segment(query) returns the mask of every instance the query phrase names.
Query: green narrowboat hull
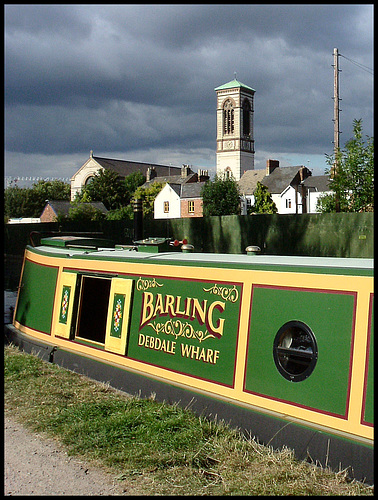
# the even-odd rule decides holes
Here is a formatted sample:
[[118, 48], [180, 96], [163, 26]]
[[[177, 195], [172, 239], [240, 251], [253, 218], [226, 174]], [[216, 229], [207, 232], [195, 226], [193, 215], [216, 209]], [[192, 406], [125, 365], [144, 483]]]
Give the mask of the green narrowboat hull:
[[186, 404], [207, 415], [217, 415], [255, 435], [262, 442], [277, 447], [284, 445], [294, 448], [299, 458], [309, 457], [335, 469], [349, 467], [353, 477], [373, 483], [373, 324], [374, 320], [373, 263], [371, 259], [346, 259], [249, 255], [234, 255], [136, 251], [132, 248], [71, 245], [51, 242], [47, 237], [39, 247], [26, 247], [13, 325], [9, 325], [7, 336], [27, 350], [37, 346], [44, 357], [131, 393], [139, 393], [148, 397], [153, 391], [158, 399]]

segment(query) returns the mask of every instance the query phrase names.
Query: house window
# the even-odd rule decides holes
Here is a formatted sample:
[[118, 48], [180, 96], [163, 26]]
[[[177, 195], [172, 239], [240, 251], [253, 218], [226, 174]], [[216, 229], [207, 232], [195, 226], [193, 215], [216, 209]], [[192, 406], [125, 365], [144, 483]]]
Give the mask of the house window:
[[190, 213], [194, 213], [195, 211], [194, 201], [189, 201], [188, 204], [188, 212]]
[[164, 213], [169, 213], [169, 201], [165, 201], [164, 204]]
[[230, 100], [227, 100], [224, 105], [223, 111], [224, 123], [224, 133], [227, 134], [232, 134], [234, 131], [234, 111], [232, 103]]
[[289, 208], [290, 210], [291, 206], [291, 199], [286, 199], [286, 208]]

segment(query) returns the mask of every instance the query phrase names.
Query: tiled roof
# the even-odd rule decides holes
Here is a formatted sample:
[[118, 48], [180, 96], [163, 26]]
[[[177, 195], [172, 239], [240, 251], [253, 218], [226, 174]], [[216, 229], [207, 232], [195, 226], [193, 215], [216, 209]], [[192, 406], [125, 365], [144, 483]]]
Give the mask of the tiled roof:
[[204, 182], [196, 182], [183, 184], [181, 188], [181, 198], [201, 198], [201, 191], [203, 187], [206, 183], [206, 181]]
[[251, 170], [244, 172], [244, 173], [238, 182], [239, 190], [242, 195], [252, 195], [257, 186], [257, 182], [262, 180], [266, 174], [266, 169], [260, 169], [258, 170]]
[[242, 83], [235, 79], [231, 81], [214, 89], [215, 91], [228, 89], [235, 88], [244, 88], [249, 90], [255, 92], [255, 90], [248, 86]]
[[201, 191], [206, 182], [205, 180], [200, 182], [180, 183], [168, 182], [171, 189], [175, 191], [178, 196], [182, 199], [201, 198]]
[[306, 167], [300, 166], [292, 166], [290, 167], [277, 167], [271, 174], [264, 177], [261, 181], [262, 184], [266, 186], [270, 194], [277, 194], [282, 193], [290, 184], [294, 185], [298, 183], [299, 179], [299, 171], [301, 168], [305, 168], [307, 172], [311, 173]]
[[[47, 203], [43, 211], [44, 211], [47, 205], [50, 205], [54, 211], [57, 216], [60, 212], [60, 214], [64, 215], [68, 215], [69, 211], [69, 209], [73, 206], [70, 201], [58, 200], [54, 200], [47, 202]], [[102, 202], [95, 201], [97, 202], [91, 202], [87, 204], [89, 204], [103, 213], [107, 213], [108, 211]]]
[[169, 187], [178, 195], [179, 198], [180, 196], [181, 188], [181, 184], [169, 183]]
[[153, 178], [149, 181], [147, 181], [141, 186], [144, 188], [148, 187], [152, 184], [156, 182], [164, 184], [168, 183], [171, 184], [178, 184], [180, 185], [193, 182], [193, 178], [197, 176], [198, 175], [194, 173], [190, 173], [187, 177], [182, 177], [180, 172], [180, 175], [174, 175], [158, 176]]
[[304, 185], [308, 188], [312, 188], [316, 191], [321, 192], [331, 191], [329, 184], [330, 180], [330, 176], [328, 175], [322, 175], [320, 176], [313, 176], [309, 177], [304, 181]]
[[58, 212], [64, 215], [68, 215], [69, 209], [71, 206], [71, 202], [69, 201], [65, 201], [58, 200], [54, 201], [51, 201], [47, 202], [46, 206], [50, 205], [54, 211], [57, 216]]
[[125, 160], [121, 160], [97, 157], [93, 156], [93, 159], [98, 163], [104, 168], [117, 172], [120, 176], [125, 177], [136, 171], [140, 171], [146, 176], [148, 167], [153, 167], [155, 170], [158, 176], [181, 175], [181, 167], [177, 167], [161, 165], [151, 163], [137, 162]]

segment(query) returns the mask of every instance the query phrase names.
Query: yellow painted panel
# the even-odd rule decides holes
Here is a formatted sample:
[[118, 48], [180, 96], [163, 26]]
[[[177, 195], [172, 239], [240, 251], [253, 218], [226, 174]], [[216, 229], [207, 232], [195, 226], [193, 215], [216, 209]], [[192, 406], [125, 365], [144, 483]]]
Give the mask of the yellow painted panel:
[[62, 272], [60, 278], [60, 283], [58, 287], [59, 308], [56, 315], [54, 333], [61, 337], [69, 339], [72, 319], [72, 314], [76, 283], [77, 275], [76, 273], [70, 273]]
[[109, 304], [106, 331], [105, 344], [105, 350], [124, 355], [125, 353], [128, 334], [133, 280], [131, 279], [113, 278], [112, 280], [109, 299]]

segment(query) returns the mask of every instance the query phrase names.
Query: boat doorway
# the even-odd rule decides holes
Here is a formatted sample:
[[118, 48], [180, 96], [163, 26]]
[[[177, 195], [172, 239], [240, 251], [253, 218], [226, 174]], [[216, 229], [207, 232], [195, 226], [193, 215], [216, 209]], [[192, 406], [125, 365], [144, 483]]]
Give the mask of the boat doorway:
[[105, 345], [105, 340], [107, 317], [111, 283], [111, 279], [86, 276], [81, 276], [81, 290], [79, 302], [79, 312], [75, 338], [76, 337]]

